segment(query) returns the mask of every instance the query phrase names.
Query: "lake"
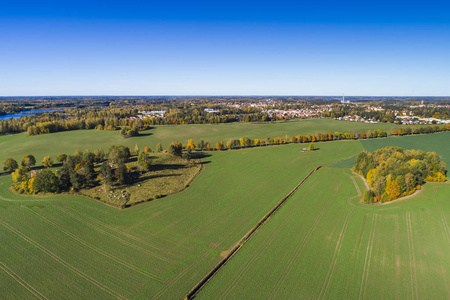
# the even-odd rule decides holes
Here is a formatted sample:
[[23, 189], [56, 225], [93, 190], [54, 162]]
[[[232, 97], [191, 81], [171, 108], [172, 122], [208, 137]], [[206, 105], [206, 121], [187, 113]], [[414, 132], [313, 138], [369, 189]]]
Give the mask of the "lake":
[[51, 109], [47, 110], [37, 110], [25, 111], [18, 113], [12, 114], [0, 115], [0, 120], [11, 119], [16, 119], [25, 116], [31, 116], [40, 113], [47, 113], [57, 111], [64, 111], [64, 109]]

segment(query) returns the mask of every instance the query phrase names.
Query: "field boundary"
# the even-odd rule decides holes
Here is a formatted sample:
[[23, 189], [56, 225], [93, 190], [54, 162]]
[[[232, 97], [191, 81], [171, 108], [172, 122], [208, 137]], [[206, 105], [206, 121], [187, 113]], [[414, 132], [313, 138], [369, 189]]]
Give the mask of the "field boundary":
[[185, 299], [193, 299], [196, 295], [212, 278], [242, 247], [257, 231], [257, 230], [261, 228], [274, 213], [279, 210], [280, 207], [308, 180], [311, 175], [321, 168], [326, 165], [319, 165], [309, 172], [307, 176], [299, 183], [285, 196], [265, 215], [258, 222], [255, 226], [242, 237], [223, 259], [205, 276], [191, 289], [185, 297]]

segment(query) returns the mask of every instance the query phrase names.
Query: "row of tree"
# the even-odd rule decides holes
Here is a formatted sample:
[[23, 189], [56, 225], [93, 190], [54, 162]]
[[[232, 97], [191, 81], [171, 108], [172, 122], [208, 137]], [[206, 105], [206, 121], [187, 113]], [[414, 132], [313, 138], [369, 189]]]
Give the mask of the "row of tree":
[[387, 202], [413, 193], [415, 190], [420, 189], [422, 184], [427, 181], [446, 181], [446, 164], [442, 162], [436, 152], [427, 152], [420, 150], [404, 150], [399, 147], [386, 147], [370, 153], [366, 151], [360, 153], [357, 157], [353, 170], [365, 178], [370, 188], [363, 194], [363, 201], [366, 203]]
[[416, 127], [402, 127], [394, 129], [391, 132], [392, 135], [403, 136], [403, 135], [420, 134], [434, 133], [437, 132], [450, 131], [450, 124], [445, 124], [447, 125], [431, 125]]

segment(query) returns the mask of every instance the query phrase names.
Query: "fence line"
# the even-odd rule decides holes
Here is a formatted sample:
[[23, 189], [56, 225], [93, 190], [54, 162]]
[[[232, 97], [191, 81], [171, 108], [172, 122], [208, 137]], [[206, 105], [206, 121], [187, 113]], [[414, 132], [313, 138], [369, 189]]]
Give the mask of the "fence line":
[[285, 196], [264, 216], [260, 220], [253, 228], [244, 235], [239, 241], [219, 263], [205, 276], [193, 287], [185, 297], [185, 299], [193, 299], [195, 296], [227, 262], [235, 255], [250, 238], [254, 235], [261, 226], [265, 224], [270, 217], [284, 204], [306, 181], [309, 177], [324, 165], [321, 165], [316, 167], [298, 184]]

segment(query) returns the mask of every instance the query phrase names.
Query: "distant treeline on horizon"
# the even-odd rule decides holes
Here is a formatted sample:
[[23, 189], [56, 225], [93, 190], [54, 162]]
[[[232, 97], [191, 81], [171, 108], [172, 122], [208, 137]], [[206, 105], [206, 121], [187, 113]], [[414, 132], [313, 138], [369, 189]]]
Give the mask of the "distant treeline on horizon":
[[[150, 100], [171, 101], [202, 100], [208, 99], [221, 100], [266, 100], [269, 98], [276, 100], [283, 101], [338, 101], [342, 100], [342, 95], [328, 96], [302, 96], [288, 95], [284, 96], [274, 95], [222, 95], [218, 96], [198, 95], [165, 95], [143, 96], [129, 95], [131, 96], [111, 96], [107, 95], [103, 96], [92, 96], [88, 95], [86, 96], [0, 96], [0, 102], [5, 101], [36, 101], [69, 100], [79, 100], [77, 101], [94, 100], [96, 101], [101, 100], [109, 101], [126, 100]], [[413, 101], [436, 102], [450, 102], [450, 96], [345, 96], [345, 100], [356, 101]]]

